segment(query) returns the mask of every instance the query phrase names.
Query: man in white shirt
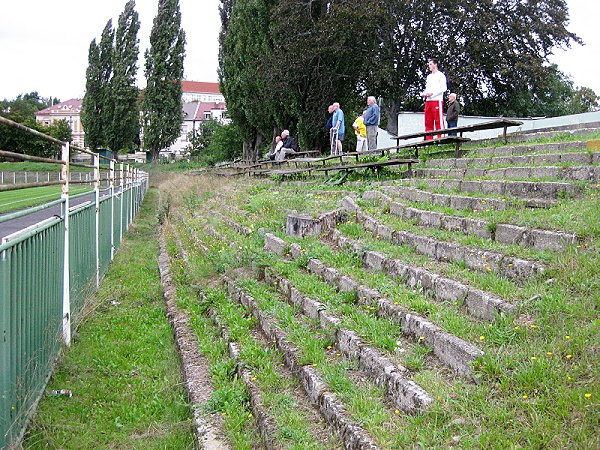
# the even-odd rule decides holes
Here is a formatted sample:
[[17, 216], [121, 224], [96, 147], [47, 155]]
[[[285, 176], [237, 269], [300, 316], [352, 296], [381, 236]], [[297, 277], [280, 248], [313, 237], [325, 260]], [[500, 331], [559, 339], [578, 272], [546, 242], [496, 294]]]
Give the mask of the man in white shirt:
[[[425, 91], [421, 94], [425, 99], [425, 131], [439, 130], [445, 128], [444, 122], [443, 103], [443, 96], [447, 89], [447, 84], [445, 75], [438, 69], [438, 63], [437, 59], [433, 58], [428, 61], [428, 67], [431, 72], [427, 77]], [[429, 140], [434, 136], [427, 136], [426, 139]]]

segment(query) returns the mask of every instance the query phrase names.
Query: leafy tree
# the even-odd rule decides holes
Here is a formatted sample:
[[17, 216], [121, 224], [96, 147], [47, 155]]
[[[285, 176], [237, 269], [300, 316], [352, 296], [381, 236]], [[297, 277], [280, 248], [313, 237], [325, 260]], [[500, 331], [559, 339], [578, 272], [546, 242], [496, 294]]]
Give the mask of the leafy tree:
[[95, 38], [90, 44], [88, 55], [88, 67], [86, 71], [86, 92], [83, 99], [81, 117], [83, 127], [85, 131], [85, 138], [86, 144], [90, 149], [94, 150], [107, 145], [108, 126], [112, 122], [114, 106], [110, 90], [110, 85], [113, 73], [114, 33], [111, 20], [109, 19], [102, 33], [100, 43], [96, 44]]
[[198, 130], [193, 130], [189, 132], [187, 136], [189, 144], [186, 149], [191, 157], [197, 157], [203, 154], [209, 148], [216, 130], [222, 126], [219, 122], [213, 119], [202, 122]]
[[[19, 95], [15, 100], [0, 100], [0, 115], [30, 128], [64, 141], [71, 141], [71, 130], [69, 124], [64, 120], [55, 122], [49, 126], [36, 122], [34, 113], [60, 101], [56, 98], [41, 98], [37, 92]], [[0, 123], [0, 149], [17, 153], [45, 157], [56, 156], [60, 151], [60, 146], [39, 138], [29, 133]]]
[[100, 50], [94, 38], [90, 44], [88, 54], [88, 66], [86, 70], [86, 89], [82, 104], [81, 116], [81, 120], [85, 133], [85, 143], [91, 150], [95, 150], [101, 147], [103, 143], [103, 129], [102, 122], [103, 100], [104, 87], [100, 75]]
[[234, 123], [224, 125], [215, 121], [209, 126], [214, 128], [207, 147], [198, 156], [199, 161], [207, 165], [214, 164], [221, 161], [229, 161], [242, 156], [242, 150], [243, 144], [242, 131], [238, 125]]
[[383, 110], [388, 114], [390, 131], [395, 132], [397, 113], [401, 110], [422, 110], [422, 100], [419, 95], [423, 88], [427, 70], [427, 58], [434, 57], [440, 59], [440, 68], [448, 78], [449, 89], [458, 92], [465, 101], [464, 113], [487, 115], [526, 115], [528, 103], [535, 102], [535, 86], [540, 84], [548, 86], [550, 75], [544, 63], [554, 47], [567, 47], [573, 42], [581, 42], [577, 36], [566, 29], [568, 10], [564, 0], [540, 0], [533, 3], [514, 0], [438, 0], [427, 2], [400, 0], [390, 0], [381, 3], [387, 10], [379, 29], [381, 43], [375, 55], [373, 75], [367, 83], [369, 90], [383, 96], [384, 100]]
[[240, 125], [243, 139], [243, 158], [249, 160], [256, 160], [265, 138], [273, 132], [274, 118], [272, 112], [277, 109], [273, 97], [267, 96], [265, 73], [265, 59], [272, 51], [269, 32], [270, 18], [275, 1], [271, 0], [223, 0], [220, 8], [222, 24], [219, 57], [220, 62], [219, 77], [222, 91], [226, 99], [229, 113], [235, 122]]
[[135, 0], [129, 0], [119, 18], [118, 26], [115, 36], [115, 43], [113, 53], [113, 70], [108, 89], [110, 96], [108, 100], [111, 104], [110, 112], [111, 116], [107, 118], [105, 139], [107, 147], [112, 150], [115, 157], [119, 150], [132, 146], [139, 132], [139, 111], [137, 103], [138, 90], [135, 85], [136, 79], [138, 54], [139, 50], [138, 45], [139, 41], [137, 36], [140, 26], [138, 14], [135, 10]]
[[327, 106], [335, 101], [340, 101], [345, 109], [358, 111], [363, 102], [360, 98], [369, 64], [369, 55], [377, 44], [374, 26], [381, 11], [377, 3], [364, 6], [351, 1], [332, 2], [316, 1], [308, 2], [261, 0], [245, 0], [231, 1], [221, 0], [222, 31], [220, 41], [220, 80], [231, 117], [244, 131], [244, 158], [255, 159], [263, 146], [264, 137], [276, 135], [284, 127], [299, 135], [302, 146], [317, 148], [325, 144], [327, 135], [316, 132], [323, 129]]
[[155, 18], [150, 37], [150, 49], [146, 51], [146, 70], [147, 86], [145, 90], [143, 103], [144, 129], [143, 143], [145, 148], [151, 150], [153, 162], [158, 159], [160, 150], [171, 145], [180, 134], [180, 128], [183, 121], [181, 80], [183, 76], [183, 64], [185, 49], [185, 34], [181, 27], [181, 15], [178, 0], [158, 0], [158, 12]]

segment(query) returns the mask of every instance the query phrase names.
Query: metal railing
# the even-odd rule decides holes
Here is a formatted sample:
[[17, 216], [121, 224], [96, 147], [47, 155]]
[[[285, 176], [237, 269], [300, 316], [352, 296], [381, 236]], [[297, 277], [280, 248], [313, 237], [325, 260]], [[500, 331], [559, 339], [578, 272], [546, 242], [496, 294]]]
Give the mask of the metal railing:
[[[83, 312], [85, 300], [96, 290], [126, 231], [138, 210], [148, 187], [148, 177], [146, 173], [90, 151], [73, 146], [1, 117], [0, 123], [16, 128], [61, 146], [61, 160], [0, 151], [0, 156], [19, 160], [57, 164], [61, 167], [60, 176], [23, 184], [0, 185], [0, 192], [35, 187], [61, 185], [60, 199], [38, 206], [0, 216], [0, 226], [45, 210], [49, 217], [3, 237], [0, 243], [0, 448], [10, 448], [18, 443], [52, 373], [55, 362], [63, 346], [70, 346], [72, 330]], [[70, 184], [93, 184], [92, 199], [71, 208], [71, 201], [83, 194], [69, 195]], [[69, 153], [72, 149], [91, 155], [93, 165], [69, 163]], [[84, 167], [93, 171], [83, 181], [70, 176], [70, 166]], [[109, 161], [105, 177], [101, 177], [100, 158]], [[51, 209], [59, 207], [61, 212], [52, 215]], [[105, 189], [101, 189], [102, 178], [107, 181]]]

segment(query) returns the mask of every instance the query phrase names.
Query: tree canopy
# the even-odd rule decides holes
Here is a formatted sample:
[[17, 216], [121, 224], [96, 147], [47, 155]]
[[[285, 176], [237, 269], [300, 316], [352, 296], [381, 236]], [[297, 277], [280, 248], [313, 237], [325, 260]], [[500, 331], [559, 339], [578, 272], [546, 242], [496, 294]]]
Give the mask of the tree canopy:
[[146, 61], [145, 70], [147, 81], [142, 107], [144, 122], [144, 132], [143, 139], [144, 147], [151, 151], [153, 160], [158, 160], [160, 150], [170, 146], [180, 134], [181, 125], [183, 121], [182, 100], [182, 92], [183, 64], [185, 52], [185, 33], [181, 27], [181, 14], [178, 0], [159, 0], [157, 17], [155, 17], [150, 37], [150, 48], [145, 52]]
[[440, 69], [446, 74], [450, 90], [457, 92], [467, 114], [502, 116], [557, 115], [580, 110], [595, 102], [586, 88], [575, 89], [571, 81], [547, 60], [554, 50], [582, 41], [568, 29], [568, 10], [565, 0], [389, 0], [364, 4], [349, 1], [241, 0], [221, 0], [220, 81], [233, 120], [245, 130], [244, 139], [248, 147], [256, 148], [257, 136], [272, 136], [274, 130], [284, 127], [296, 132], [304, 146], [317, 147], [327, 140], [323, 131], [327, 105], [339, 101], [350, 119], [363, 108], [366, 94], [379, 97], [391, 131], [395, 133], [397, 112], [422, 110], [421, 93], [427, 73], [427, 59], [434, 57], [440, 61]]
[[112, 28], [112, 19], [108, 21], [102, 33], [99, 45], [94, 38], [90, 44], [88, 55], [88, 67], [86, 71], [86, 92], [83, 100], [82, 113], [82, 121], [85, 131], [86, 144], [93, 150], [103, 147], [109, 148], [115, 155], [120, 149], [132, 147], [137, 139], [139, 132], [138, 88], [135, 86], [139, 48], [137, 36], [140, 26], [134, 0], [129, 0], [119, 18], [117, 29]]
[[[47, 126], [36, 121], [35, 113], [61, 101], [56, 98], [41, 98], [37, 91], [25, 94], [21, 94], [12, 100], [5, 99], [0, 102], [0, 115], [28, 127], [63, 141], [71, 141], [71, 129], [69, 123], [65, 120], [56, 121]], [[25, 132], [0, 123], [0, 149], [17, 153], [46, 157], [56, 156], [61, 151], [60, 146]]]

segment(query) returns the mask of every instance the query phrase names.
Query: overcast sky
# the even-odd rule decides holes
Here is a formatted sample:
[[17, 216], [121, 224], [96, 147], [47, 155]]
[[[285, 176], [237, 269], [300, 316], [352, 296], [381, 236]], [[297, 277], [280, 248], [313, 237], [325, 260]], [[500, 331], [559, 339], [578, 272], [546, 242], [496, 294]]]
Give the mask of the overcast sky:
[[[108, 19], [112, 17], [114, 26], [127, 0], [104, 0], [100, 1], [78, 0], [20, 0], [14, 1], [2, 0], [0, 17], [0, 98], [13, 98], [22, 93], [37, 91], [44, 97], [54, 96], [64, 100], [76, 97], [81, 98], [84, 94], [88, 47], [91, 40], [99, 37]], [[187, 40], [184, 78], [189, 80], [202, 81], [217, 81], [218, 36], [220, 25], [218, 10], [219, 0], [180, 0], [183, 27], [187, 35]], [[567, 0], [570, 10], [570, 29], [584, 40], [585, 46], [575, 45], [567, 51], [557, 50], [551, 61], [557, 63], [562, 71], [572, 76], [576, 86], [587, 86], [592, 88], [600, 95], [600, 39], [597, 22], [600, 15], [600, 0]], [[158, 0], [136, 0], [136, 7], [141, 21], [140, 40], [141, 56], [148, 45], [150, 32], [158, 4]], [[138, 76], [140, 87], [144, 84], [143, 63], [140, 57]]]

